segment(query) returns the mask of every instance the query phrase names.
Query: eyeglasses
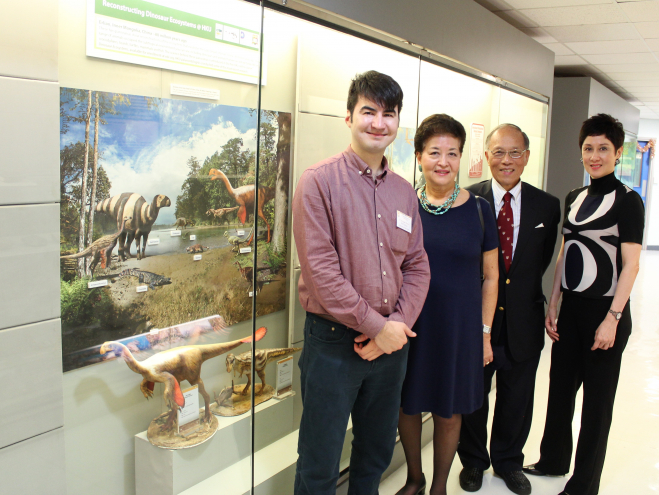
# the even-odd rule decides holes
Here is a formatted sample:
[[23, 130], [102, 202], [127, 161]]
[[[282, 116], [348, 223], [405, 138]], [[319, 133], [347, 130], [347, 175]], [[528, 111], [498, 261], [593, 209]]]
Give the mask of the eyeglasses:
[[528, 149], [523, 150], [504, 151], [502, 150], [490, 151], [493, 157], [497, 159], [504, 159], [507, 153], [511, 159], [517, 159], [521, 158]]

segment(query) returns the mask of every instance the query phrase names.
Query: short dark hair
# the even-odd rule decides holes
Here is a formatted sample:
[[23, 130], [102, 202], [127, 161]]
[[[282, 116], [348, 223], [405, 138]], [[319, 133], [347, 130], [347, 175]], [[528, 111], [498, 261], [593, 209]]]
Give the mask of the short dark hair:
[[415, 133], [414, 141], [415, 153], [422, 153], [428, 140], [434, 136], [445, 135], [450, 135], [458, 139], [460, 143], [459, 150], [462, 154], [466, 138], [466, 132], [463, 125], [452, 117], [445, 114], [434, 114], [425, 118]]
[[399, 115], [402, 108], [403, 96], [403, 92], [400, 86], [391, 76], [372, 70], [355, 76], [351, 83], [348, 94], [347, 107], [348, 111], [352, 114], [360, 96], [368, 99], [378, 104], [387, 110], [397, 109]]
[[625, 134], [623, 124], [609, 114], [600, 113], [591, 117], [583, 122], [579, 135], [579, 147], [581, 148], [585, 139], [589, 136], [599, 136], [604, 135], [613, 144], [616, 151], [624, 145]]
[[523, 139], [525, 149], [528, 150], [530, 146], [530, 141], [526, 133], [522, 131], [520, 127], [514, 124], [510, 123], [503, 123], [494, 128], [491, 132], [487, 135], [485, 143], [486, 149], [489, 149], [489, 145], [492, 137], [495, 133], [504, 128], [511, 128], [517, 130], [521, 135]]

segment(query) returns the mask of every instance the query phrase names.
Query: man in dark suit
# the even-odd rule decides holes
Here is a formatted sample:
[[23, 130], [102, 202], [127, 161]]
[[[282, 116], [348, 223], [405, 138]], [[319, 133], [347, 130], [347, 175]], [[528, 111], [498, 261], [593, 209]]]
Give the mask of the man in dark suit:
[[[486, 157], [494, 178], [466, 188], [488, 201], [496, 215], [500, 241], [499, 258], [499, 288], [497, 308], [491, 332], [491, 343], [494, 353], [494, 360], [484, 368], [484, 401], [481, 409], [463, 417], [458, 454], [463, 465], [460, 475], [460, 485], [465, 491], [474, 492], [481, 488], [484, 471], [492, 465], [495, 473], [503, 479], [510, 490], [519, 495], [531, 494], [531, 484], [522, 472], [523, 460], [522, 452], [531, 427], [535, 378], [541, 351], [544, 345], [544, 297], [542, 287], [542, 277], [552, 259], [560, 216], [560, 203], [557, 198], [520, 180], [530, 155], [528, 136], [518, 127], [511, 124], [502, 124], [493, 130], [486, 140]], [[495, 370], [497, 374], [496, 396], [489, 454], [487, 447], [488, 396]]]

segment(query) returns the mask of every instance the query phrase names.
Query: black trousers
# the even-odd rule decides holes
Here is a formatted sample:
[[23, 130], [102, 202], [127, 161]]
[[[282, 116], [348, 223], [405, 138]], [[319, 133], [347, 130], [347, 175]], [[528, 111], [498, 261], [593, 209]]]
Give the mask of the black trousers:
[[[536, 357], [520, 362], [515, 362], [510, 358], [511, 369], [496, 369], [497, 379], [496, 395], [489, 455], [487, 447], [487, 423], [489, 411], [489, 395], [492, 379], [495, 371], [492, 365], [484, 367], [484, 398], [482, 407], [473, 413], [463, 416], [458, 454], [464, 467], [475, 467], [485, 470], [489, 468], [491, 463], [495, 472], [504, 472], [522, 469], [524, 458], [522, 451], [528, 437], [531, 427], [536, 373], [540, 357], [540, 353]], [[503, 327], [499, 341], [503, 348], [507, 347], [506, 330]]]
[[591, 350], [596, 330], [606, 316], [612, 299], [589, 299], [564, 292], [558, 323], [559, 341], [552, 345], [549, 395], [546, 422], [540, 451], [541, 455], [536, 467], [549, 474], [563, 475], [569, 472], [573, 447], [572, 428], [576, 394], [583, 383], [583, 400], [581, 424], [575, 459], [574, 473], [564, 489], [571, 495], [597, 495], [605, 457], [622, 356], [631, 332], [632, 325], [629, 302], [625, 306], [621, 319], [618, 323], [614, 346], [607, 350]]

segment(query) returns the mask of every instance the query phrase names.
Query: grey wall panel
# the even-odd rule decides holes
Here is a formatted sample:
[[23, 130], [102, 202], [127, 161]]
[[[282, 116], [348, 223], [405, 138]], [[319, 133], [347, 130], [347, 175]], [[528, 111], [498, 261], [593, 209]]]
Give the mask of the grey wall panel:
[[60, 315], [59, 280], [59, 204], [48, 204], [46, 205], [12, 206], [0, 207], [0, 285], [0, 329], [56, 318]]
[[395, 0], [305, 0], [310, 4], [394, 35], [437, 52], [471, 66], [547, 96], [552, 95], [554, 53], [471, 0], [417, 0], [412, 3]]
[[58, 75], [58, 10], [59, 2], [51, 2], [40, 0], [22, 0], [18, 2], [3, 2], [2, 10], [3, 14], [0, 19], [0, 74], [15, 77], [53, 81], [57, 81]]
[[0, 476], [2, 493], [26, 495], [66, 495], [65, 476], [65, 458], [63, 454], [64, 435], [62, 427], [2, 449], [0, 449]]
[[4, 397], [0, 404], [0, 417], [4, 426], [0, 430], [0, 448], [63, 426], [63, 403], [61, 341], [61, 333], [59, 319], [38, 323], [0, 331], [0, 397]]
[[2, 111], [0, 122], [0, 133], [3, 151], [0, 160], [0, 205], [56, 202], [59, 201], [59, 86], [55, 83], [35, 81], [5, 77], [0, 77], [0, 107]]
[[640, 110], [610, 90], [594, 79], [590, 78], [589, 117], [598, 113], [608, 113], [622, 122], [625, 130], [638, 135], [640, 120]]

